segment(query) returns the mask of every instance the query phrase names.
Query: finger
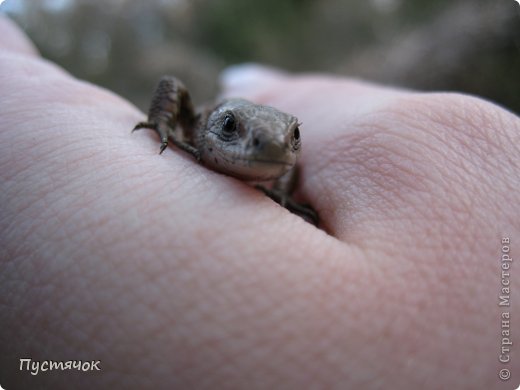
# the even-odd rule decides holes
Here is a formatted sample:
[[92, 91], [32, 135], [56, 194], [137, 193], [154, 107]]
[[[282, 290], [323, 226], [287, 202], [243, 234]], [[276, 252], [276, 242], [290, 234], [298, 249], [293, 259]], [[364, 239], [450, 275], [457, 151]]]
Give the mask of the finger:
[[259, 93], [259, 89], [267, 90], [271, 87], [282, 81], [288, 76], [288, 74], [274, 68], [252, 63], [233, 66], [229, 67], [223, 71], [219, 78], [219, 82], [222, 89], [222, 97], [233, 97], [231, 96], [246, 98]]
[[[407, 93], [403, 91], [376, 86], [369, 83], [344, 78], [315, 75], [296, 76], [256, 66], [242, 66], [226, 71], [222, 77], [226, 95], [244, 97], [263, 104], [268, 104], [297, 116], [301, 124], [303, 146], [300, 162], [302, 170], [300, 185], [300, 195], [318, 210], [324, 227], [335, 236], [348, 241], [354, 231], [349, 222], [353, 220], [352, 215], [357, 209], [345, 206], [359, 199], [354, 194], [362, 196], [366, 188], [362, 188], [353, 192], [346, 191], [358, 188], [358, 183], [352, 178], [361, 176], [358, 172], [365, 162], [356, 160], [358, 155], [347, 151], [356, 148], [357, 142], [365, 131], [359, 125], [375, 114], [381, 111], [399, 96]], [[359, 181], [366, 184], [369, 178]]]
[[38, 51], [33, 44], [14, 22], [8, 18], [0, 14], [0, 35], [2, 38], [0, 41], [0, 50], [15, 52], [21, 54], [25, 54], [33, 56], [38, 55]]

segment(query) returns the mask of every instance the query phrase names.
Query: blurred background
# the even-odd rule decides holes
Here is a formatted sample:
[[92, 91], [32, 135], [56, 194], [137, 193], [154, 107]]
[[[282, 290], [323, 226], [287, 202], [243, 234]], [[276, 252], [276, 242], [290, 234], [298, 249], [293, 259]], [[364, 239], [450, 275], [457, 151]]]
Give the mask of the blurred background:
[[155, 85], [161, 75], [171, 74], [183, 79], [197, 104], [210, 99], [218, 93], [218, 74], [225, 66], [245, 62], [256, 62], [271, 65], [295, 72], [317, 71], [368, 79], [390, 85], [398, 85], [423, 90], [455, 90], [482, 96], [520, 114], [520, 5], [513, 0], [371, 0], [365, 1], [331, 0], [120, 0], [5, 0], [0, 7], [0, 11], [8, 14], [26, 31], [44, 56], [58, 63], [76, 76], [106, 87], [126, 97], [145, 111]]

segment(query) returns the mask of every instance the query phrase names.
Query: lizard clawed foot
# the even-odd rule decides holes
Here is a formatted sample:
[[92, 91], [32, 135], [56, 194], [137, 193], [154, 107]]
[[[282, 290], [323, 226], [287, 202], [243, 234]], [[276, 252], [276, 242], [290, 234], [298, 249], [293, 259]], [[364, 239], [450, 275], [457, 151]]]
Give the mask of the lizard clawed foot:
[[[192, 155], [199, 161], [201, 161], [201, 156], [199, 151], [190, 143], [196, 122], [196, 114], [188, 92], [184, 85], [176, 78], [169, 76], [163, 76], [159, 82], [154, 93], [148, 112], [148, 121], [140, 122], [134, 127], [133, 131], [143, 128], [148, 128], [153, 130], [159, 135], [161, 144], [160, 149], [160, 155], [168, 146], [168, 141], [178, 147], [182, 150]], [[175, 132], [178, 124], [183, 128], [183, 132], [181, 136]]]
[[144, 129], [144, 128], [153, 130], [159, 135], [161, 142], [161, 144], [159, 154], [162, 154], [165, 149], [167, 148], [168, 144], [168, 136], [167, 132], [163, 131], [161, 131], [159, 126], [156, 123], [152, 122], [138, 122], [132, 130], [132, 133], [137, 130]]
[[310, 205], [298, 203], [294, 200], [285, 192], [274, 189], [268, 189], [261, 185], [256, 185], [255, 187], [263, 192], [274, 201], [291, 212], [301, 217], [307, 221], [317, 227], [319, 223], [319, 218], [317, 213]]
[[285, 207], [294, 214], [298, 215], [310, 223], [317, 227], [318, 227], [319, 223], [319, 217], [317, 213], [311, 205], [305, 204], [300, 204], [289, 198], [289, 202]]

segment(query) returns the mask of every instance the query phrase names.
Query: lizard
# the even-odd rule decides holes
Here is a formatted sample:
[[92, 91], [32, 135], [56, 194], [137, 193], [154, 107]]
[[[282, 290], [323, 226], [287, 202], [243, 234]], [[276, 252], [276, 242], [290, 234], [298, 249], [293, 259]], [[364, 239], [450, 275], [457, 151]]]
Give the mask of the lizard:
[[256, 104], [242, 98], [229, 98], [209, 104], [196, 110], [188, 90], [180, 80], [172, 76], [162, 76], [151, 99], [147, 120], [136, 124], [132, 131], [147, 128], [155, 131], [161, 140], [159, 155], [168, 147], [169, 142], [188, 153], [205, 166], [213, 170], [247, 182], [273, 181], [272, 187], [268, 188], [259, 184], [255, 186], [280, 205], [317, 226], [320, 220], [314, 209], [308, 205], [297, 203], [291, 196], [297, 184], [299, 168], [296, 164], [302, 147], [300, 125], [296, 117], [269, 106]]

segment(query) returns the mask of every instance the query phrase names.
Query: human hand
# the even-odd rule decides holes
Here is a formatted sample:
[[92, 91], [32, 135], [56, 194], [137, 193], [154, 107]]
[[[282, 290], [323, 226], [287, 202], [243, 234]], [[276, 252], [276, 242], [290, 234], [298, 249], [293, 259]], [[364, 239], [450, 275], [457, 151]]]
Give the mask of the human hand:
[[[303, 175], [299, 195], [318, 209], [326, 234], [283, 209], [248, 185], [204, 168], [174, 148], [158, 156], [155, 135], [145, 132], [130, 135], [130, 129], [145, 116], [124, 100], [107, 91], [77, 80], [40, 58], [17, 29], [1, 19], [0, 86], [0, 178], [2, 185], [0, 204], [0, 324], [0, 384], [9, 390], [17, 386], [47, 388], [175, 388], [302, 388], [306, 387], [369, 388], [499, 388], [500, 309], [497, 296], [500, 286], [501, 237], [511, 237], [511, 257], [515, 257], [519, 225], [519, 118], [481, 99], [454, 94], [424, 94], [324, 76], [289, 76], [267, 72], [236, 83], [227, 91], [295, 114], [302, 121]], [[19, 370], [21, 357], [42, 360], [101, 360], [99, 373], [41, 372], [37, 375]], [[519, 277], [512, 267], [511, 286], [519, 286]], [[520, 362], [517, 358], [508, 366], [517, 374]], [[511, 300], [511, 311], [518, 313], [519, 302]]]

